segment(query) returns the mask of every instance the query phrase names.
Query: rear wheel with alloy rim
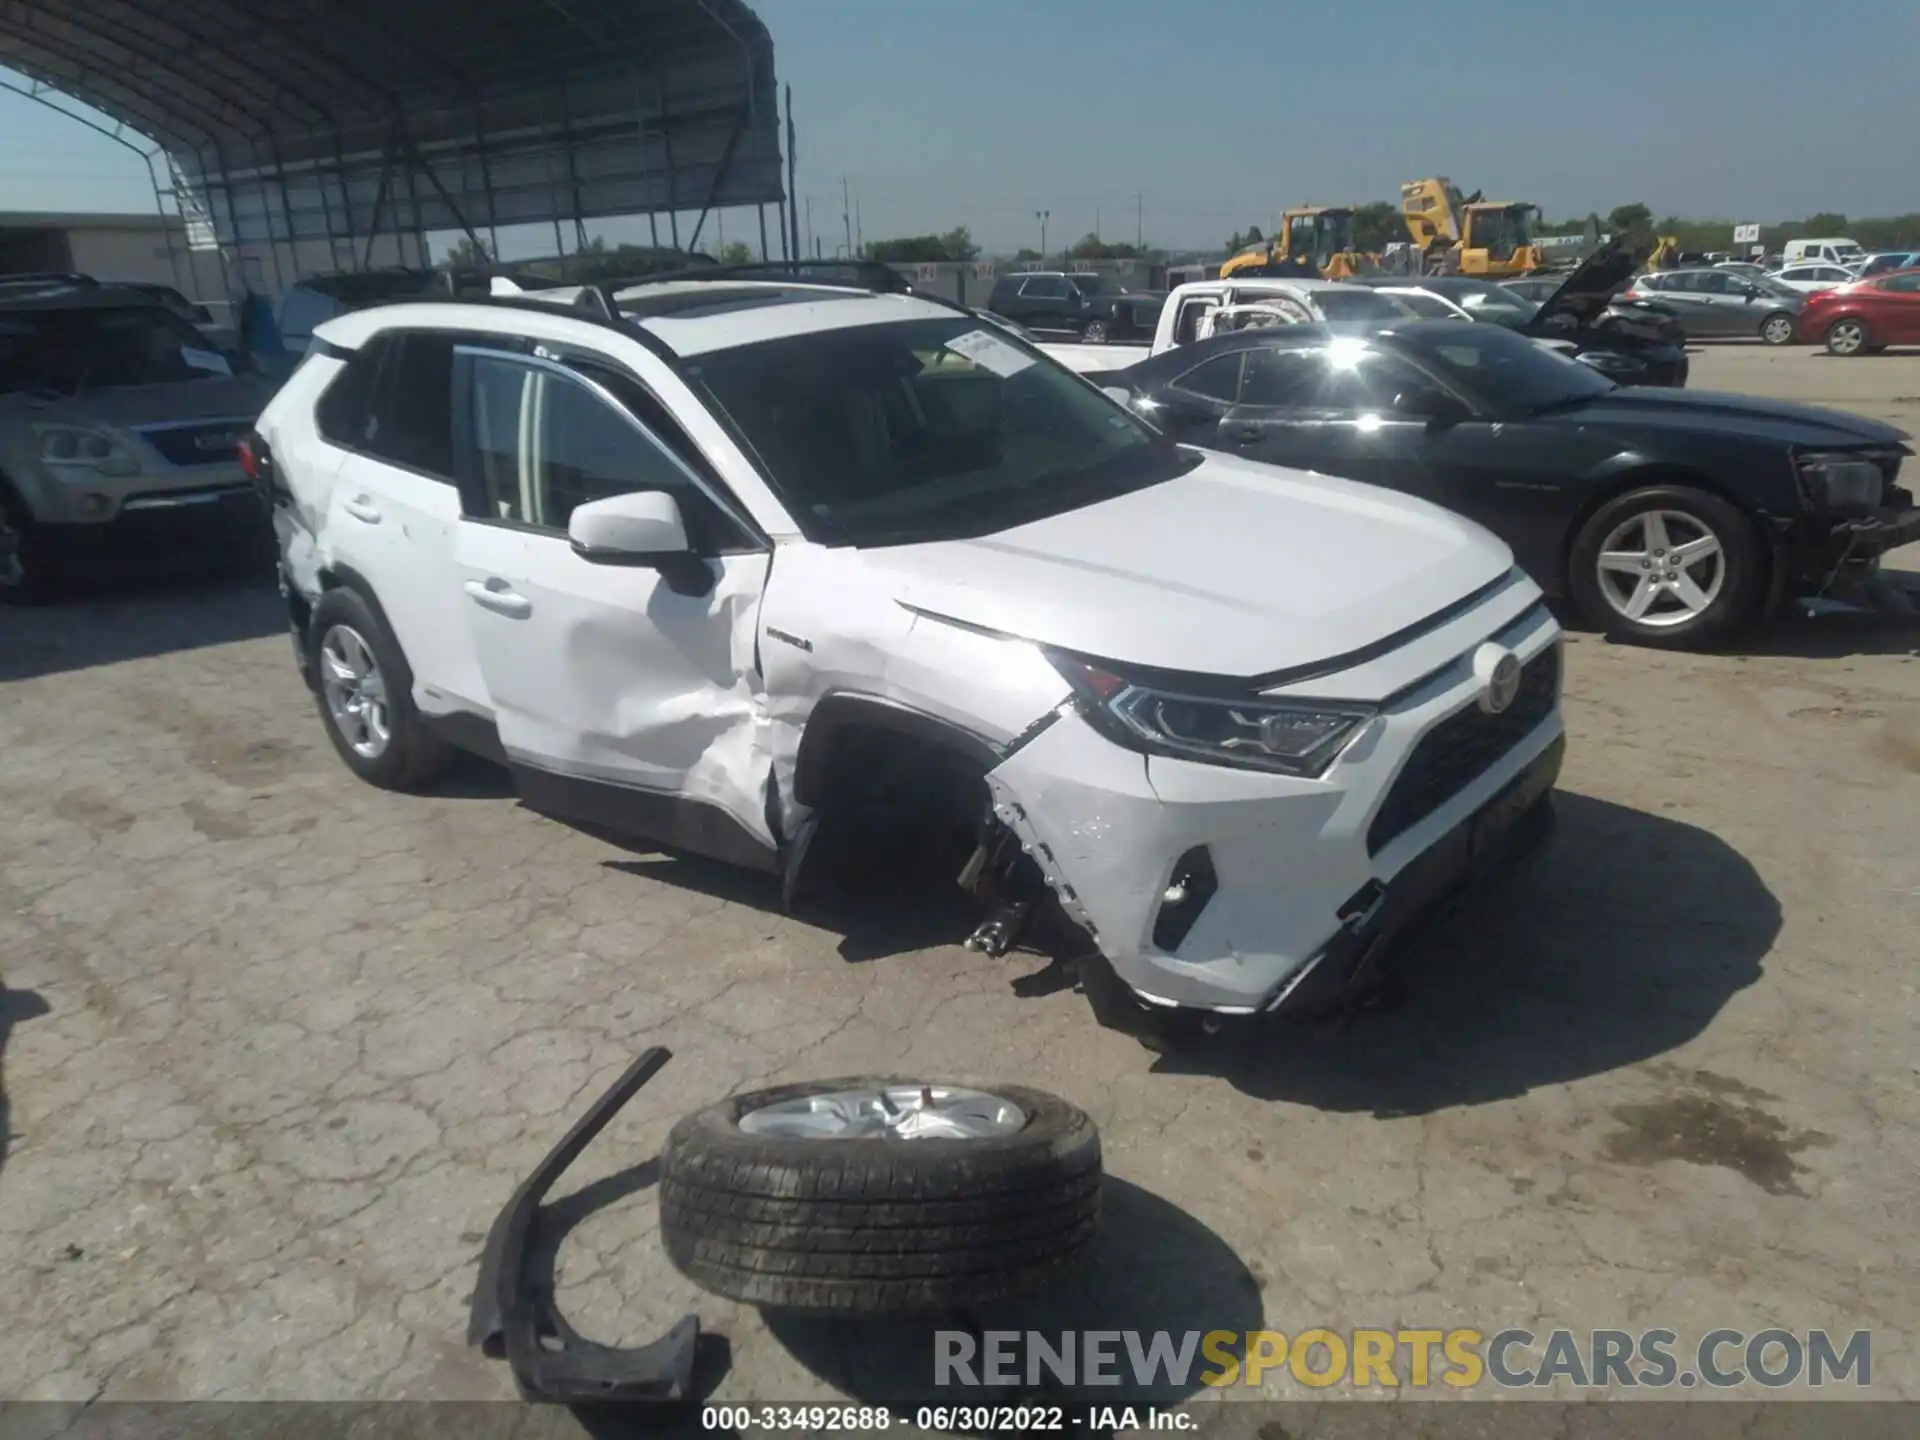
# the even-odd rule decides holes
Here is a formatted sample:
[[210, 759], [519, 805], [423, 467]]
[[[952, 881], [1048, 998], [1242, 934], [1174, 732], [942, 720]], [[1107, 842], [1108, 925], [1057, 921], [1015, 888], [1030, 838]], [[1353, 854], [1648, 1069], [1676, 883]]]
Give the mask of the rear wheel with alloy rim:
[[1765, 343], [1776, 346], [1783, 346], [1790, 343], [1794, 339], [1795, 325], [1793, 317], [1785, 312], [1779, 312], [1768, 316], [1762, 323], [1759, 332]]
[[1829, 327], [1825, 339], [1826, 348], [1834, 356], [1851, 357], [1870, 350], [1866, 330], [1863, 323], [1856, 319], [1841, 319]]
[[1716, 495], [1682, 486], [1656, 486], [1623, 495], [1603, 506], [1578, 532], [1570, 558], [1569, 587], [1589, 621], [1615, 636], [1661, 646], [1686, 647], [1712, 643], [1755, 616], [1763, 562], [1757, 535], [1749, 519]]
[[1082, 338], [1085, 343], [1094, 344], [1104, 344], [1108, 339], [1109, 334], [1107, 322], [1099, 320], [1094, 320], [1086, 323], [1083, 329]]
[[1050, 1094], [1014, 1085], [973, 1087], [905, 1077], [863, 1077], [792, 1085], [740, 1095], [688, 1116], [674, 1127], [661, 1154], [660, 1227], [663, 1246], [676, 1268], [709, 1291], [743, 1302], [778, 1309], [872, 1313], [939, 1311], [1019, 1293], [1042, 1282], [1089, 1245], [1097, 1229], [1102, 1175], [1098, 1132], [1085, 1112]]
[[417, 789], [444, 771], [451, 758], [451, 748], [428, 728], [412, 702], [413, 678], [402, 651], [383, 620], [362, 596], [348, 588], [328, 590], [315, 606], [309, 629], [316, 700], [330, 739], [342, 760], [362, 779], [387, 790]]

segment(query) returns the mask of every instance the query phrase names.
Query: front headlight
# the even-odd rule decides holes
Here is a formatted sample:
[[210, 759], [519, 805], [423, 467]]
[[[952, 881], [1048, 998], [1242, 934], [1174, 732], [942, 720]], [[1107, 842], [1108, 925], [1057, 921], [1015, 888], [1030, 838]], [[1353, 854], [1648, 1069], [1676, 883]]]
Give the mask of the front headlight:
[[73, 467], [106, 474], [120, 475], [137, 473], [141, 467], [139, 457], [124, 439], [112, 431], [93, 427], [53, 424], [35, 424], [33, 429], [40, 443], [40, 458], [43, 463], [56, 468]]
[[1138, 682], [1073, 657], [1054, 655], [1049, 658], [1072, 687], [1084, 716], [1108, 738], [1132, 750], [1314, 779], [1323, 774], [1375, 712], [1366, 706], [1306, 701], [1274, 701], [1255, 696], [1204, 696]]
[[1880, 506], [1885, 480], [1881, 466], [1873, 460], [1845, 453], [1802, 455], [1799, 459], [1799, 473], [1808, 498], [1819, 509], [1842, 512], [1870, 511]]

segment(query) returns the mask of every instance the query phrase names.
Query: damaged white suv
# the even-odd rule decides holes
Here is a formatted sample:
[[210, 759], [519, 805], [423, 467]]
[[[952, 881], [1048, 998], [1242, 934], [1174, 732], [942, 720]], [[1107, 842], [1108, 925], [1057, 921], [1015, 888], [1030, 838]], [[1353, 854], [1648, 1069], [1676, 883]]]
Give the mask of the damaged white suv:
[[1319, 1008], [1431, 905], [1545, 837], [1562, 751], [1559, 629], [1500, 541], [1439, 508], [1382, 490], [1178, 446], [989, 318], [922, 296], [715, 273], [621, 290], [386, 306], [334, 319], [260, 420], [246, 463], [274, 504], [296, 652], [342, 760], [367, 781], [399, 789], [427, 783], [457, 746], [503, 759], [531, 809], [783, 875], [788, 903], [832, 874], [820, 836], [840, 814], [887, 806], [953, 846], [954, 874], [996, 909], [973, 943], [998, 952], [1036, 902], [1056, 901], [1143, 1005], [1236, 1014]]

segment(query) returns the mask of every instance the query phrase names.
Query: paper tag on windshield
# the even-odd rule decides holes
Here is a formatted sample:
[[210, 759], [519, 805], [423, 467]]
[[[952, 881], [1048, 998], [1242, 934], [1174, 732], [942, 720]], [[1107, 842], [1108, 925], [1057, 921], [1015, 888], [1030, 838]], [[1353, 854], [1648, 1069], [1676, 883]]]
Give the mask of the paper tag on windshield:
[[233, 372], [228, 361], [218, 352], [183, 346], [180, 350], [180, 355], [183, 362], [192, 368], [231, 378]]
[[1005, 340], [984, 330], [974, 330], [949, 341], [943, 347], [962, 356], [977, 365], [1004, 378], [1011, 377], [1035, 363], [1033, 358]]

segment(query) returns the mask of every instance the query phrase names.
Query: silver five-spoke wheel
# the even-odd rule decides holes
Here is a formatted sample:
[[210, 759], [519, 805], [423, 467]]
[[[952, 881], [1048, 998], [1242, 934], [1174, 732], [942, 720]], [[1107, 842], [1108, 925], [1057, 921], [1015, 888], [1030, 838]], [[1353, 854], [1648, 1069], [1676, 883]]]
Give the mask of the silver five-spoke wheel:
[[1602, 596], [1619, 615], [1645, 626], [1663, 628], [1684, 625], [1704, 613], [1719, 596], [1727, 578], [1727, 561], [1721, 539], [1699, 519], [1677, 510], [1659, 509], [1632, 515], [1607, 534], [1597, 558], [1597, 578]]
[[350, 626], [335, 624], [324, 632], [319, 650], [320, 681], [328, 712], [342, 737], [355, 753], [369, 760], [380, 758], [391, 741], [391, 717], [385, 679], [364, 637]]
[[1029, 1119], [1015, 1102], [987, 1092], [944, 1085], [894, 1086], [824, 1091], [783, 1099], [743, 1113], [738, 1122], [740, 1130], [755, 1135], [802, 1139], [986, 1139], [1017, 1133]]

